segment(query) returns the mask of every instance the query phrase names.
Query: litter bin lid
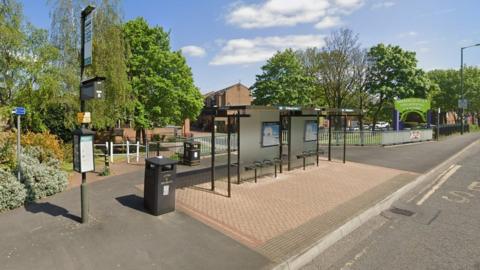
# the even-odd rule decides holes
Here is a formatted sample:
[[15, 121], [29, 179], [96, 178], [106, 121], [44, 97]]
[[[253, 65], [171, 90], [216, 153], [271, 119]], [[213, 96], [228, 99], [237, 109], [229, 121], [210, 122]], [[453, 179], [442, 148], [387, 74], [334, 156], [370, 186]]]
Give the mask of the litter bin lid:
[[152, 164], [154, 164], [158, 166], [169, 165], [173, 164], [177, 164], [178, 162], [178, 161], [166, 158], [163, 158], [154, 157], [146, 159], [146, 161]]

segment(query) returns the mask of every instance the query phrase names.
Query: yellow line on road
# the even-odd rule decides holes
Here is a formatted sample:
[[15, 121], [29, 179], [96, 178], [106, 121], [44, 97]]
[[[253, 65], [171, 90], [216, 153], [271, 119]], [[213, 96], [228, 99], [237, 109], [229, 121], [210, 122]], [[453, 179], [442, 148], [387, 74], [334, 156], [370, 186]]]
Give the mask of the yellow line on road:
[[435, 191], [439, 189], [449, 178], [452, 175], [462, 166], [460, 165], [456, 165], [452, 167], [444, 174], [443, 175], [437, 183], [437, 184], [432, 187], [416, 204], [420, 206], [421, 205], [432, 195], [433, 195]]

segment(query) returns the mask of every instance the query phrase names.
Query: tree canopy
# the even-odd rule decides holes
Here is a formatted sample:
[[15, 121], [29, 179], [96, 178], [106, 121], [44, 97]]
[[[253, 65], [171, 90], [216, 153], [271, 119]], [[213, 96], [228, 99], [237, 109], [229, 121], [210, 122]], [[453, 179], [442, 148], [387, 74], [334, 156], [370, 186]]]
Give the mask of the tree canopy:
[[271, 58], [267, 62], [261, 69], [263, 73], [256, 76], [256, 82], [251, 88], [253, 92], [254, 103], [258, 105], [312, 105], [313, 79], [307, 75], [306, 71], [293, 50], [288, 49], [283, 52], [278, 52]]
[[374, 98], [374, 103], [372, 107], [373, 122], [375, 124], [380, 114], [387, 104], [391, 109], [395, 97], [400, 99], [411, 97], [426, 98], [429, 92], [436, 85], [432, 85], [423, 71], [417, 67], [417, 61], [415, 52], [406, 51], [398, 46], [379, 44], [370, 49], [368, 53], [368, 58], [370, 63], [367, 78], [367, 88], [369, 92]]
[[164, 31], [160, 26], [150, 27], [142, 17], [126, 22], [123, 29], [127, 45], [127, 72], [133, 91], [136, 100], [134, 106], [134, 123], [137, 128], [148, 128], [153, 126], [171, 124], [179, 124], [186, 118], [195, 119], [203, 106], [202, 96], [194, 84], [192, 72], [181, 52], [170, 50], [170, 44], [169, 33]]

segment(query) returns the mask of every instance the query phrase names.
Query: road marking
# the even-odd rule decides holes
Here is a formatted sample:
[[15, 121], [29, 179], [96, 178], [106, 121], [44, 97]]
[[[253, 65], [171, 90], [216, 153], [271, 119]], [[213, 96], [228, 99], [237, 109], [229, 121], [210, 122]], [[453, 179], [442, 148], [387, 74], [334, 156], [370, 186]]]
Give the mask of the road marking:
[[475, 181], [471, 183], [468, 187], [469, 190], [474, 191], [480, 191], [480, 182]]
[[409, 203], [415, 199], [420, 195], [424, 193], [427, 189], [431, 188], [432, 186], [438, 182], [438, 178], [439, 179], [443, 176], [456, 165], [454, 164], [452, 164], [445, 170], [436, 177], [435, 180], [430, 183], [422, 188], [420, 191], [406, 201]]
[[340, 270], [344, 270], [351, 269], [351, 268], [354, 264], [359, 259], [365, 254], [366, 254], [369, 247], [367, 246], [359, 253], [355, 255], [353, 259], [347, 262]]
[[451, 202], [460, 203], [468, 203], [470, 200], [466, 197], [470, 197], [470, 198], [474, 197], [474, 195], [466, 192], [460, 191], [450, 191], [449, 194], [454, 196], [458, 198], [457, 199], [453, 199], [447, 196], [442, 196], [442, 198], [447, 200]]
[[462, 166], [460, 165], [456, 165], [453, 167], [446, 173], [441, 177], [437, 184], [432, 187], [416, 204], [419, 206], [423, 204], [430, 196], [434, 194], [434, 192], [440, 188], [449, 178], [452, 175]]

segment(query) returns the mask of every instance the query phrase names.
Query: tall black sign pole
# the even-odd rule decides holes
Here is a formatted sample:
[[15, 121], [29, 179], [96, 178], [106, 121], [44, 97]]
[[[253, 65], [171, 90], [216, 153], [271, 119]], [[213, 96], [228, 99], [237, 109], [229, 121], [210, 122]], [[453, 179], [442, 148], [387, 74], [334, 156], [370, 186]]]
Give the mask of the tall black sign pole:
[[[85, 64], [86, 64], [84, 60], [85, 56], [85, 25], [86, 17], [94, 11], [95, 7], [88, 5], [81, 13], [81, 48], [80, 71], [80, 96], [81, 98], [81, 91], [84, 72]], [[86, 176], [86, 172], [82, 172], [81, 195], [81, 213], [82, 223], [88, 223], [88, 213], [89, 211], [88, 206], [87, 193]], [[85, 112], [85, 100], [80, 99], [81, 112]], [[82, 128], [87, 128], [87, 124], [82, 123]], [[89, 31], [93, 31], [92, 27]], [[89, 37], [91, 40], [91, 32]]]

